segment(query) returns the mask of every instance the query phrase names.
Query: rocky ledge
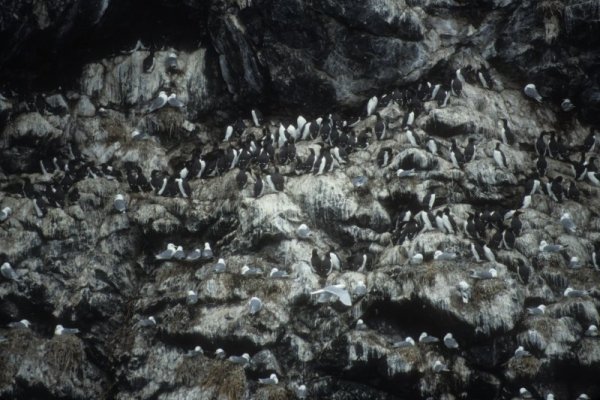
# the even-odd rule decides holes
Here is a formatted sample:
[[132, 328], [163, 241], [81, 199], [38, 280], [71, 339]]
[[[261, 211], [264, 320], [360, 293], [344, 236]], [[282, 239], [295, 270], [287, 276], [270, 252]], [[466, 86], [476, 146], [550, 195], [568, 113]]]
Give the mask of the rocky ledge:
[[[335, 1], [181, 2], [175, 15], [198, 19], [201, 42], [193, 44], [175, 35], [190, 32], [186, 21], [163, 46], [156, 37], [126, 50], [105, 44], [85, 60], [67, 86], [41, 89], [18, 86], [6, 89], [0, 99], [2, 138], [0, 149], [0, 398], [284, 399], [288, 398], [367, 399], [600, 398], [600, 340], [598, 333], [600, 298], [600, 178], [595, 125], [598, 121], [597, 49], [580, 39], [596, 37], [598, 8], [580, 1], [507, 2], [367, 2], [358, 6]], [[81, 31], [96, 35], [118, 26], [120, 8], [112, 2], [8, 2], [0, 8], [0, 33], [14, 44], [0, 52], [2, 73], [19, 81], [19, 70], [40, 35], [47, 34], [47, 52], [79, 55], [72, 42]], [[157, 0], [149, 3], [148, 12], [172, 9]]]

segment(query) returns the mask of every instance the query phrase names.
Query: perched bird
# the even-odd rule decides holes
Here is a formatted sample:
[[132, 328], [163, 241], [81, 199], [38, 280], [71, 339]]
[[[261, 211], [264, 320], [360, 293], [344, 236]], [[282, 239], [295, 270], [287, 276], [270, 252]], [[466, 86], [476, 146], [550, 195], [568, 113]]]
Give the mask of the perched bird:
[[169, 72], [177, 72], [178, 70], [178, 61], [177, 54], [173, 52], [172, 52], [170, 53], [169, 53], [165, 60], [165, 67], [168, 73]]
[[221, 360], [225, 358], [226, 354], [224, 350], [220, 348], [217, 348], [214, 354], [216, 359], [221, 359]]
[[504, 154], [500, 148], [501, 143], [499, 142], [498, 142], [493, 152], [493, 156], [494, 160], [499, 167], [505, 169], [509, 168], [508, 167], [508, 166], [506, 158]]
[[9, 207], [5, 207], [1, 210], [0, 211], [0, 223], [1, 223], [7, 220], [11, 214], [12, 213], [12, 209]]
[[166, 105], [168, 100], [168, 97], [165, 91], [160, 91], [158, 97], [151, 102], [148, 106], [148, 113], [151, 113], [155, 111], [160, 109]]
[[319, 295], [317, 302], [322, 303], [331, 301], [335, 299], [339, 300], [343, 304], [349, 307], [352, 305], [351, 298], [349, 292], [345, 288], [345, 284], [339, 284], [335, 285], [326, 286], [325, 288], [314, 291], [309, 294], [314, 295]]
[[213, 267], [213, 272], [217, 273], [221, 273], [225, 272], [226, 268], [226, 264], [224, 259], [223, 258], [219, 258], [217, 262]]
[[508, 120], [504, 118], [501, 118], [499, 122], [500, 130], [500, 137], [503, 144], [508, 145], [512, 145], [516, 140], [516, 138], [514, 134], [508, 125]]
[[277, 279], [282, 279], [290, 277], [288, 273], [284, 271], [280, 271], [278, 268], [274, 267], [273, 267], [270, 272], [269, 275], [270, 278]]
[[4, 262], [0, 268], [0, 272], [3, 277], [9, 280], [11, 280], [15, 281], [19, 278], [17, 274], [12, 267], [9, 262]]
[[203, 349], [199, 346], [195, 346], [193, 350], [189, 350], [184, 356], [189, 358], [193, 358], [204, 354]]
[[144, 319], [141, 319], [138, 323], [140, 327], [152, 327], [157, 325], [157, 323], [154, 317], [152, 316], [149, 317]]
[[197, 303], [198, 301], [198, 297], [197, 293], [193, 290], [188, 290], [186, 300], [187, 304], [188, 304], [192, 305]]
[[569, 260], [569, 268], [574, 269], [578, 269], [583, 267], [584, 265], [583, 263], [578, 257], [574, 256]]
[[228, 358], [228, 361], [232, 362], [232, 363], [240, 365], [244, 367], [247, 366], [250, 362], [250, 357], [248, 353], [244, 353], [240, 356], [237, 356], [233, 355]]
[[80, 332], [79, 329], [75, 328], [64, 328], [62, 325], [58, 324], [60, 325], [56, 325], [55, 330], [54, 332], [55, 336], [66, 335], [72, 334], [76, 334]]
[[531, 98], [541, 103], [542, 101], [542, 97], [539, 93], [535, 85], [536, 84], [528, 83], [524, 88], [524, 92], [526, 96]]
[[362, 319], [358, 319], [356, 323], [355, 329], [358, 330], [366, 330], [367, 328], [367, 326]]
[[113, 203], [114, 209], [121, 213], [125, 213], [127, 211], [125, 197], [121, 194], [117, 194], [114, 199]]
[[577, 290], [570, 287], [567, 287], [563, 293], [565, 297], [577, 298], [586, 296], [589, 294], [588, 291], [584, 290]]
[[533, 397], [533, 395], [525, 388], [523, 387], [519, 389], [519, 394], [522, 399], [532, 399]]
[[212, 259], [214, 255], [209, 243], [205, 241], [204, 248], [202, 249], [202, 253], [201, 258], [204, 260], [210, 260]]
[[584, 336], [591, 337], [598, 337], [599, 333], [598, 332], [598, 327], [595, 325], [593, 324], [588, 327], [588, 329], [584, 332]]
[[372, 115], [376, 108], [378, 103], [378, 99], [375, 95], [368, 100], [368, 102], [366, 108], [366, 116], [368, 117]]
[[471, 272], [470, 277], [474, 279], [483, 280], [487, 280], [492, 279], [497, 277], [497, 271], [493, 268], [488, 269], [490, 270], [484, 271], [479, 271], [471, 270]]
[[[195, 261], [201, 258], [202, 251], [200, 249], [196, 248], [191, 252], [186, 255], [185, 258], [186, 261]], [[174, 258], [178, 258], [176, 257], [174, 256]], [[177, 256], [177, 251], [176, 254]]]
[[539, 246], [539, 250], [540, 252], [553, 253], [557, 253], [563, 250], [565, 246], [553, 244], [548, 244], [545, 240], [541, 240]]
[[26, 319], [22, 319], [22, 320], [14, 322], [10, 322], [7, 326], [11, 329], [27, 329], [30, 327], [31, 323]]
[[527, 307], [527, 311], [529, 315], [535, 315], [533, 316], [543, 315], [545, 312], [546, 306], [542, 304], [541, 304], [536, 307], [528, 308]]
[[451, 333], [447, 333], [444, 337], [443, 340], [445, 347], [452, 350], [460, 348], [459, 347], [458, 342], [454, 339], [452, 334]]
[[415, 341], [409, 336], [402, 341], [393, 343], [393, 347], [396, 348], [402, 348], [411, 347], [415, 346]]
[[566, 98], [562, 100], [561, 104], [561, 108], [564, 112], [568, 112], [572, 111], [575, 107], [571, 100], [567, 98]]
[[182, 246], [177, 246], [176, 249], [175, 253], [174, 253], [172, 258], [176, 260], [182, 260], [186, 258], [186, 254]]
[[529, 351], [525, 350], [523, 346], [518, 346], [514, 353], [514, 357], [516, 358], [520, 358], [527, 357], [531, 356], [531, 353]]
[[279, 382], [276, 374], [274, 373], [273, 373], [268, 377], [270, 378], [259, 378], [259, 382], [260, 384], [269, 385], [275, 385]]
[[420, 336], [419, 337], [419, 341], [420, 343], [424, 343], [426, 344], [439, 342], [439, 339], [436, 337], [428, 335], [427, 332], [422, 332]]
[[434, 260], [439, 261], [448, 261], [455, 260], [457, 257], [456, 253], [451, 252], [447, 252], [439, 250], [436, 250], [434, 254]]
[[261, 311], [263, 306], [262, 300], [257, 297], [253, 297], [248, 301], [249, 311], [250, 315], [254, 315]]
[[166, 250], [165, 250], [154, 257], [158, 260], [168, 260], [172, 259], [177, 249], [177, 248], [173, 243], [169, 243]]
[[433, 365], [432, 368], [435, 373], [447, 372], [450, 371], [447, 366], [447, 365], [442, 363], [440, 360], [436, 360]]
[[297, 228], [296, 232], [297, 236], [301, 239], [306, 239], [311, 235], [311, 231], [309, 227], [305, 224], [303, 223]]

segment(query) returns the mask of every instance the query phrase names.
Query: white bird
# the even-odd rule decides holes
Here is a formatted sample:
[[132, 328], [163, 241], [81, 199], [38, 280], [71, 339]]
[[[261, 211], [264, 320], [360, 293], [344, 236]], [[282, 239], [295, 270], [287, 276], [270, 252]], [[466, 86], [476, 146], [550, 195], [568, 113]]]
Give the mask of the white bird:
[[415, 341], [409, 336], [404, 339], [404, 340], [399, 342], [395, 342], [393, 345], [394, 348], [403, 348], [415, 346]]
[[514, 353], [514, 355], [516, 358], [520, 358], [527, 357], [531, 356], [531, 353], [529, 351], [525, 350], [523, 346], [518, 346]]
[[456, 287], [461, 296], [463, 303], [467, 304], [469, 302], [471, 295], [471, 289], [469, 284], [465, 281], [460, 281], [457, 285]]
[[524, 91], [525, 95], [541, 103], [542, 101], [542, 97], [539, 93], [535, 85], [536, 84], [529, 83], [524, 87]]
[[226, 264], [224, 259], [223, 258], [219, 258], [218, 262], [213, 266], [213, 272], [217, 273], [221, 273], [225, 272], [226, 268]]
[[269, 378], [259, 378], [259, 383], [267, 385], [274, 385], [278, 383], [278, 379], [276, 374], [272, 373]]
[[568, 233], [575, 233], [576, 231], [576, 226], [571, 217], [570, 213], [566, 212], [561, 215], [560, 221], [562, 225], [565, 232]]
[[471, 274], [470, 277], [474, 279], [485, 280], [492, 279], [497, 277], [497, 271], [493, 268], [491, 268], [487, 271], [479, 271], [471, 270]]
[[367, 287], [364, 281], [363, 280], [359, 280], [353, 290], [353, 294], [358, 297], [363, 296], [367, 294]]
[[436, 250], [434, 254], [434, 260], [439, 261], [448, 261], [455, 260], [457, 257], [456, 253], [450, 252], [443, 252], [439, 250]]
[[199, 346], [194, 346], [196, 347], [192, 350], [190, 350], [183, 356], [191, 358], [204, 354], [203, 349]]
[[589, 293], [585, 290], [577, 290], [570, 287], [569, 287], [565, 289], [564, 294], [565, 297], [570, 297], [575, 298], [587, 296]]
[[150, 113], [162, 108], [163, 107], [167, 104], [168, 98], [168, 97], [165, 91], [160, 91], [158, 97], [151, 102], [148, 106], [148, 113]]
[[358, 319], [356, 323], [356, 325], [355, 329], [358, 330], [366, 330], [367, 328], [367, 326], [362, 319]]
[[223, 141], [224, 142], [228, 142], [231, 138], [233, 134], [234, 130], [233, 126], [229, 125], [226, 128], [225, 135]]
[[534, 315], [538, 316], [539, 315], [543, 315], [545, 312], [546, 306], [543, 304], [541, 304], [536, 307], [528, 308], [527, 307], [527, 311], [529, 315]]
[[541, 240], [539, 246], [539, 252], [556, 253], [562, 251], [565, 247], [561, 245], [549, 244], [544, 240]]
[[598, 337], [598, 329], [596, 325], [593, 324], [592, 323], [584, 333], [585, 336], [592, 337]]
[[405, 170], [401, 168], [396, 171], [396, 176], [400, 178], [411, 177], [415, 175], [416, 175], [415, 171], [414, 169], [406, 170]]
[[547, 395], [545, 400], [555, 400], [555, 396], [551, 393], [547, 394]]
[[261, 299], [257, 297], [253, 297], [248, 301], [249, 311], [250, 315], [254, 315], [261, 311], [263, 306]]
[[131, 139], [134, 140], [139, 141], [144, 140], [149, 138], [149, 136], [147, 133], [143, 133], [141, 132], [137, 129], [136, 129], [132, 131], [131, 135]]
[[377, 106], [378, 102], [378, 99], [375, 95], [368, 100], [367, 107], [367, 117], [371, 116], [375, 110]]
[[121, 194], [117, 194], [114, 199], [113, 204], [114, 208], [119, 212], [124, 214], [127, 210], [127, 205], [124, 196]]
[[433, 371], [436, 373], [446, 372], [450, 371], [447, 366], [447, 365], [442, 363], [440, 360], [436, 360], [432, 367]]
[[301, 115], [297, 117], [297, 127], [296, 132], [298, 133], [302, 132], [303, 129], [307, 122], [307, 120]]
[[205, 242], [204, 249], [203, 247], [202, 254], [202, 259], [205, 260], [209, 260], [213, 258], [213, 252], [208, 242]]
[[250, 267], [246, 265], [244, 265], [241, 269], [241, 274], [244, 276], [251, 276], [253, 277], [258, 276], [262, 276], [263, 272], [263, 270], [259, 267]]
[[26, 319], [22, 319], [22, 320], [14, 322], [10, 322], [8, 325], [9, 328], [14, 329], [26, 329], [30, 327], [31, 323]]
[[175, 253], [173, 255], [173, 259], [180, 260], [182, 260], [186, 258], [186, 254], [182, 246], [177, 246], [176, 249]]
[[458, 342], [454, 339], [452, 334], [450, 333], [448, 333], [444, 336], [443, 341], [445, 346], [449, 349], [457, 349], [460, 347], [459, 346]]
[[420, 336], [419, 337], [419, 342], [422, 343], [434, 343], [439, 342], [439, 339], [436, 337], [428, 335], [427, 332], [422, 332]]
[[173, 243], [169, 243], [166, 250], [165, 250], [154, 257], [158, 260], [170, 260], [173, 256], [175, 253], [177, 249], [175, 245]]
[[300, 399], [306, 399], [308, 394], [308, 392], [306, 386], [307, 385], [302, 384], [296, 387], [295, 388], [295, 392], [296, 396]]
[[297, 228], [296, 233], [298, 237], [302, 239], [306, 239], [311, 235], [311, 231], [309, 227], [305, 224], [303, 223]]
[[584, 393], [583, 393], [581, 394], [580, 394], [576, 400], [588, 400], [590, 399], [588, 395]]
[[525, 399], [530, 399], [534, 397], [532, 395], [527, 389], [523, 387], [519, 389], [519, 393], [522, 398]]
[[192, 305], [197, 303], [198, 301], [198, 297], [197, 293], [193, 290], [188, 290], [186, 300], [187, 304], [191, 304]]
[[281, 279], [289, 277], [289, 275], [284, 271], [280, 271], [278, 268], [274, 267], [273, 267], [270, 272], [269, 275], [270, 278], [277, 279]]
[[569, 264], [569, 268], [573, 269], [577, 269], [582, 268], [584, 264], [581, 261], [578, 257], [574, 256], [570, 258]]
[[55, 336], [66, 335], [71, 334], [75, 334], [79, 333], [79, 329], [75, 328], [64, 328], [62, 325], [58, 324], [60, 325], [56, 325], [55, 330], [54, 332]]
[[410, 258], [409, 263], [412, 265], [419, 265], [423, 263], [424, 258], [422, 254], [420, 253], [416, 253]]
[[565, 98], [561, 103], [561, 107], [563, 111], [568, 112], [572, 111], [575, 107], [571, 100], [567, 98]]
[[195, 261], [201, 258], [202, 252], [200, 249], [197, 248], [192, 251], [185, 256], [186, 261]]
[[143, 319], [139, 321], [139, 326], [144, 327], [150, 327], [155, 326], [158, 324], [153, 316], [150, 316], [150, 317]]
[[335, 285], [326, 286], [325, 288], [314, 291], [309, 294], [314, 295], [319, 295], [317, 302], [321, 303], [328, 302], [335, 298], [336, 298], [343, 304], [347, 306], [351, 306], [352, 304], [350, 295], [346, 289], [344, 284], [339, 284]]
[[0, 211], [0, 223], [5, 221], [8, 219], [12, 212], [12, 209], [9, 207], [5, 207], [1, 210]]
[[244, 353], [240, 356], [237, 356], [233, 355], [228, 358], [229, 361], [235, 364], [241, 365], [245, 367], [246, 366], [250, 363], [250, 357], [248, 353]]
[[0, 268], [0, 272], [2, 276], [9, 280], [14, 280], [15, 282], [18, 278], [17, 274], [12, 267], [9, 262], [4, 262]]
[[181, 109], [186, 105], [182, 102], [182, 101], [178, 99], [176, 94], [174, 93], [173, 93], [168, 96], [167, 101], [169, 105], [170, 106], [174, 108]]
[[218, 359], [224, 359], [226, 355], [225, 351], [223, 349], [219, 348], [218, 347], [215, 351], [215, 358]]

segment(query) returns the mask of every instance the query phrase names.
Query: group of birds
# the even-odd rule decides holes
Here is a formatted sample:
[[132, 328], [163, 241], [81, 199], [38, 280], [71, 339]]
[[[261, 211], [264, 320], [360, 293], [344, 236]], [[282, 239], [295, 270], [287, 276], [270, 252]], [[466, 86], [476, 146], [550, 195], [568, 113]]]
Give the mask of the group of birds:
[[[76, 202], [79, 196], [75, 183], [87, 178], [102, 178], [126, 182], [132, 193], [153, 193], [158, 196], [193, 198], [189, 180], [218, 177], [237, 167], [236, 184], [243, 191], [251, 178], [253, 182], [253, 197], [258, 198], [269, 192], [284, 192], [287, 178], [280, 171], [285, 166], [291, 165], [289, 176], [304, 174], [322, 175], [350, 163], [349, 154], [368, 148], [372, 140], [396, 139], [398, 132], [410, 147], [426, 151], [439, 158], [443, 146], [432, 137], [420, 138], [415, 131], [415, 122], [424, 109], [424, 103], [432, 101], [445, 108], [453, 97], [461, 97], [465, 84], [479, 84], [486, 89], [492, 89], [495, 83], [488, 69], [482, 66], [478, 70], [468, 66], [450, 72], [443, 83], [433, 84], [425, 80], [401, 90], [370, 98], [360, 116], [350, 121], [333, 114], [311, 120], [298, 116], [293, 125], [267, 123], [258, 109], [250, 110], [250, 126], [241, 118], [225, 128], [224, 146], [216, 141], [209, 146], [195, 146], [186, 161], [175, 164], [173, 174], [153, 169], [148, 180], [140, 166], [132, 162], [123, 163], [124, 174], [110, 162], [96, 166], [72, 144], [49, 157], [38, 160], [44, 181], [32, 183], [29, 178], [22, 178], [20, 192], [32, 201], [37, 217], [45, 217], [48, 207], [64, 207], [67, 201]], [[468, 218], [462, 221], [450, 211], [451, 204], [440, 205], [435, 192], [426, 193], [418, 207], [401, 209], [392, 234], [397, 245], [413, 241], [420, 233], [436, 230], [451, 235], [461, 235], [470, 241], [470, 248], [464, 250], [477, 262], [496, 263], [496, 252], [501, 249], [512, 250], [524, 227], [519, 218], [532, 203], [532, 196], [543, 193], [559, 204], [565, 197], [577, 201], [581, 196], [575, 182], [587, 179], [593, 186], [600, 186], [600, 177], [595, 156], [586, 157], [598, 150], [596, 132], [593, 128], [582, 144], [570, 147], [554, 132], [542, 132], [533, 146], [538, 156], [534, 166], [535, 173], [524, 178], [524, 196], [512, 210], [485, 209], [468, 213]], [[332, 247], [321, 258], [314, 248], [310, 264], [319, 276], [326, 278], [334, 271], [353, 269], [363, 273], [373, 266], [373, 256], [367, 251], [355, 253], [345, 264]], [[427, 167], [418, 156], [407, 157], [392, 165], [395, 155], [390, 147], [382, 147], [374, 160], [379, 169], [392, 168], [399, 179], [415, 177]], [[154, 256], [157, 261], [207, 262], [216, 257], [209, 243], [188, 252], [170, 242], [165, 250]], [[333, 284], [309, 293], [320, 303], [338, 301], [348, 307], [352, 305], [352, 295], [364, 296], [368, 290], [363, 281], [350, 292], [344, 284]], [[508, 169], [510, 163], [502, 147], [515, 145], [518, 139], [505, 117], [498, 120], [498, 140], [491, 156], [499, 169]], [[461, 169], [475, 158], [478, 139], [471, 137], [464, 148], [453, 138], [446, 157], [454, 168]], [[409, 255], [409, 265], [418, 265], [428, 261], [451, 262], [461, 258], [461, 253], [437, 249], [432, 255], [419, 253], [412, 248]], [[557, 175], [548, 181], [548, 165], [546, 157], [571, 164], [574, 176], [568, 188], [563, 188], [563, 176]], [[186, 107], [175, 95], [160, 91], [157, 98], [147, 104], [145, 112], [156, 112], [167, 106], [183, 111]], [[567, 256], [570, 268], [580, 268], [586, 262], [567, 255], [565, 247], [542, 240], [539, 245], [540, 254], [559, 253]], [[483, 270], [472, 270], [469, 277], [476, 281], [498, 278], [498, 271], [494, 267]], [[404, 110], [403, 119], [391, 120], [377, 111], [394, 103]], [[119, 192], [113, 199], [113, 208], [120, 213], [127, 213], [128, 207], [125, 195]], [[455, 287], [465, 304], [471, 299], [471, 285], [462, 280]], [[263, 310], [263, 300], [254, 296], [248, 300], [248, 314], [254, 316]], [[566, 233], [573, 234], [577, 229], [569, 213], [563, 213], [560, 221]], [[307, 156], [303, 159], [297, 154], [296, 143], [311, 140], [318, 148], [309, 147]], [[174, 52], [167, 57], [165, 69], [173, 74], [179, 71], [177, 56]], [[534, 84], [526, 84], [524, 94], [537, 102], [544, 101]], [[244, 265], [239, 272], [246, 277], [264, 276], [261, 268]], [[15, 281], [20, 277], [7, 262], [0, 270], [5, 279]], [[228, 361], [245, 366], [252, 360], [245, 352], [240, 356], [229, 356]], [[447, 349], [456, 350], [460, 345], [449, 332], [442, 340]], [[300, 240], [311, 236], [309, 227], [302, 223], [295, 232]], [[596, 244], [591, 259], [594, 267], [600, 271], [600, 245]], [[588, 295], [586, 291], [569, 288], [564, 291], [565, 297], [580, 297]], [[225, 258], [219, 258], [212, 268], [213, 273], [226, 272]], [[276, 279], [290, 277], [286, 271], [273, 268], [268, 277]], [[409, 336], [393, 345], [397, 348], [415, 346], [415, 341]], [[437, 359], [431, 369], [437, 373], [449, 371], [448, 366]], [[151, 316], [140, 320], [139, 327], [157, 326], [157, 320]], [[440, 340], [423, 332], [418, 342], [427, 345]], [[55, 335], [75, 334], [79, 331], [56, 325]], [[197, 304], [199, 295], [190, 289], [186, 294], [187, 304]], [[154, 67], [154, 52], [144, 62], [144, 72], [151, 72]], [[10, 218], [12, 210], [5, 206], [0, 212], [0, 224]], [[9, 328], [30, 328], [29, 320], [9, 323]], [[571, 112], [575, 106], [566, 98], [560, 105], [564, 112]], [[544, 314], [545, 304], [528, 310], [532, 316]], [[259, 380], [264, 384], [278, 384], [277, 374]], [[144, 140], [150, 137], [136, 129], [131, 140]], [[366, 177], [357, 177], [351, 181], [355, 187], [364, 187]], [[185, 355], [192, 358], [203, 353], [199, 345]], [[591, 337], [598, 336], [596, 325], [591, 325], [585, 333]], [[522, 346], [515, 351], [515, 357], [531, 356]], [[225, 352], [218, 348], [214, 358], [225, 359]], [[570, 160], [574, 149], [581, 155], [577, 161]], [[367, 120], [373, 120], [372, 126], [359, 129]], [[356, 329], [365, 329], [366, 325], [359, 319]], [[299, 391], [306, 398], [306, 387], [300, 384]], [[522, 388], [520, 395], [526, 399], [527, 389]]]

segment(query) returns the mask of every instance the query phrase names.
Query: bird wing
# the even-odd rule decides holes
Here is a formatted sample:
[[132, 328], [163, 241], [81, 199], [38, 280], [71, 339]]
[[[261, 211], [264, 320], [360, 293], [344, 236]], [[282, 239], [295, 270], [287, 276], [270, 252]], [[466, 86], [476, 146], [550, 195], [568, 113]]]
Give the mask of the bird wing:
[[335, 286], [328, 286], [321, 290], [334, 295], [337, 296], [342, 303], [347, 306], [351, 306], [352, 304], [350, 295], [348, 291]]

